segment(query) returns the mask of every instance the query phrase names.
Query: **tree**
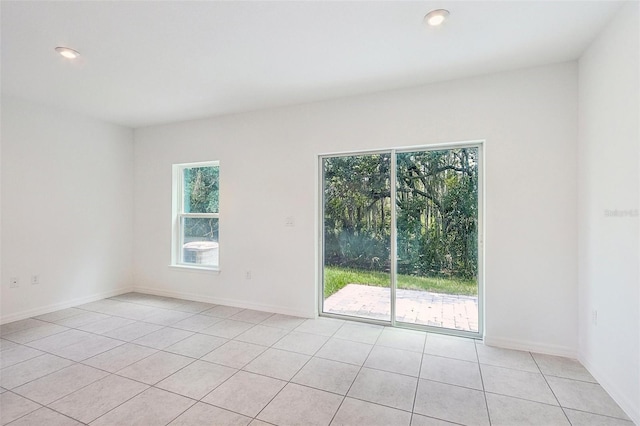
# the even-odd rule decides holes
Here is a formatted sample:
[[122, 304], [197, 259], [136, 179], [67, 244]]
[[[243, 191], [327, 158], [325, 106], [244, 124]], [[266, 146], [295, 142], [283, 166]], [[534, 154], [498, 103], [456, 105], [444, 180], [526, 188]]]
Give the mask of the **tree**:
[[[396, 171], [397, 241], [398, 269], [400, 273], [419, 275], [472, 277], [477, 274], [477, 200], [478, 172], [476, 147], [445, 150], [399, 153], [396, 157]], [[325, 264], [388, 271], [390, 267], [390, 154], [335, 157], [324, 160], [325, 204]]]

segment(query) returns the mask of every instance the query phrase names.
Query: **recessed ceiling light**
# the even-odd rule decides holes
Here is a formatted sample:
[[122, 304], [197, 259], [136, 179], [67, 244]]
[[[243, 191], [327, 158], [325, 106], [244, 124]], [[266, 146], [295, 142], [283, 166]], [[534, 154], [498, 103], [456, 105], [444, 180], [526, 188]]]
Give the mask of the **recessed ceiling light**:
[[437, 9], [429, 12], [424, 18], [424, 22], [431, 26], [438, 26], [442, 24], [447, 18], [450, 14], [448, 10], [442, 9]]
[[62, 56], [68, 59], [75, 59], [79, 57], [80, 55], [81, 54], [77, 51], [73, 49], [66, 47], [56, 47], [55, 50], [56, 51]]

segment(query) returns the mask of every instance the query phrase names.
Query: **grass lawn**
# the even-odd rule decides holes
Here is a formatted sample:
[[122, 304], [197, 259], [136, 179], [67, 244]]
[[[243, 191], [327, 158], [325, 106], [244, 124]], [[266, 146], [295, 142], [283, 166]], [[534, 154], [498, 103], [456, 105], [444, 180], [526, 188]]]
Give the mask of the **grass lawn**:
[[[438, 293], [457, 295], [466, 295], [477, 296], [477, 284], [475, 280], [471, 279], [420, 277], [398, 274], [397, 288], [404, 289], [423, 290]], [[324, 274], [325, 283], [324, 292], [325, 298], [336, 292], [348, 284], [364, 284], [373, 286], [386, 287], [390, 287], [390, 274], [379, 272], [365, 271], [335, 267], [325, 267]]]

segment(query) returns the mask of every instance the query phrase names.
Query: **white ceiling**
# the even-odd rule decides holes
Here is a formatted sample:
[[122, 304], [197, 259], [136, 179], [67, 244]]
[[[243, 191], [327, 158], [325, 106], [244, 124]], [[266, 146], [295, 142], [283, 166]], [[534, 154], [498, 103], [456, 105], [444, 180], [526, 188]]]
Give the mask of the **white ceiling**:
[[[1, 1], [2, 93], [78, 112], [118, 124], [134, 127], [313, 101], [417, 85], [431, 82], [577, 59], [621, 4], [616, 1], [492, 1], [354, 2], [308, 1], [290, 2], [84, 1], [40, 2]], [[450, 9], [450, 19], [441, 28], [425, 28], [422, 17], [433, 8]], [[70, 63], [53, 51], [56, 46], [70, 46], [83, 54], [79, 60]]]

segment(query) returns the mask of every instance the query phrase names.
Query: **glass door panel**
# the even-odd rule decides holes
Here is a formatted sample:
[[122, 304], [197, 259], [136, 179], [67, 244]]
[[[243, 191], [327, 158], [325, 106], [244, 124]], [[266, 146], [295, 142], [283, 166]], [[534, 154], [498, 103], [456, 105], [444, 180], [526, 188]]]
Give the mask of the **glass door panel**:
[[322, 201], [323, 225], [323, 273], [322, 312], [391, 322], [391, 187], [390, 180], [391, 154], [387, 153], [327, 157], [321, 160], [323, 197]]
[[401, 152], [396, 154], [396, 214], [397, 268], [395, 321], [415, 325], [424, 325], [475, 333], [479, 332], [478, 287], [478, 174], [479, 147]]

